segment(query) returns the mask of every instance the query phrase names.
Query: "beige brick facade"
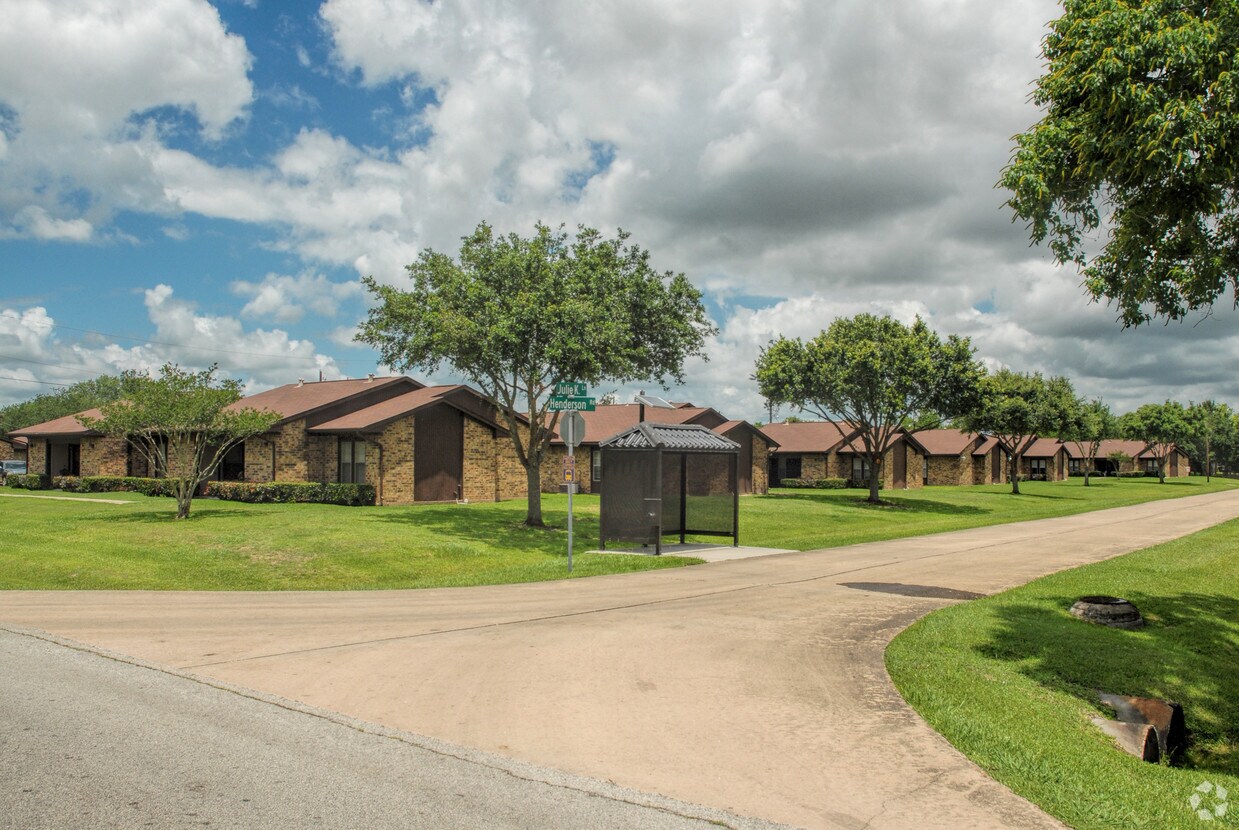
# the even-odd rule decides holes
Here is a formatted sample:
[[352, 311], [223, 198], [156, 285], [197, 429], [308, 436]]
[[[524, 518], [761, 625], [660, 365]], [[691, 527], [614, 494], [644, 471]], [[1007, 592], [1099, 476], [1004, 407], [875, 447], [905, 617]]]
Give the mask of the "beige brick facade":
[[769, 487], [768, 475], [769, 467], [769, 454], [767, 442], [757, 435], [752, 435], [752, 460], [751, 485], [753, 494], [767, 494]]
[[956, 456], [931, 456], [927, 457], [928, 467], [928, 485], [933, 486], [948, 486], [971, 485], [973, 481], [973, 467], [970, 451]]
[[127, 475], [128, 459], [127, 441], [123, 438], [108, 436], [85, 439], [81, 445], [80, 468], [81, 476], [123, 476]]
[[31, 439], [29, 443], [27, 455], [27, 469], [28, 473], [37, 474], [42, 474], [46, 472], [47, 454], [47, 441], [43, 439]]
[[377, 503], [381, 505], [410, 504], [414, 502], [414, 453], [415, 419], [410, 415], [387, 425], [379, 436], [367, 443], [367, 482], [375, 486]]
[[265, 437], [255, 437], [247, 440], [244, 444], [244, 481], [259, 483], [273, 481], [274, 463], [273, 448], [276, 443]]

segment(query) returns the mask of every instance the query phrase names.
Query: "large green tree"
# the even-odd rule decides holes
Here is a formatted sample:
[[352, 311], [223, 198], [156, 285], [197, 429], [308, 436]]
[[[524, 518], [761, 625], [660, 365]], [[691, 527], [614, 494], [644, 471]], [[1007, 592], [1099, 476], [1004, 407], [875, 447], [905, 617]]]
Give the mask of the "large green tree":
[[118, 399], [122, 393], [122, 382], [120, 377], [104, 375], [91, 380], [75, 383], [51, 392], [40, 394], [28, 400], [0, 408], [0, 434], [98, 407], [103, 404]]
[[1073, 401], [1066, 413], [1066, 420], [1059, 432], [1059, 438], [1074, 445], [1081, 456], [1085, 487], [1090, 485], [1090, 480], [1102, 442], [1117, 435], [1117, 421], [1109, 406], [1099, 399], [1087, 400], [1080, 398]]
[[1169, 454], [1188, 438], [1190, 429], [1185, 408], [1179, 402], [1168, 400], [1161, 404], [1146, 404], [1120, 418], [1120, 429], [1124, 436], [1132, 440], [1143, 441], [1146, 445], [1146, 452], [1156, 460], [1159, 482], [1165, 484], [1166, 464]]
[[[1042, 47], [1047, 67], [1032, 96], [1045, 117], [1015, 139], [1017, 146], [999, 184], [1013, 193], [1008, 203], [1017, 218], [1027, 220], [1034, 243], [1048, 242], [1058, 262], [1080, 266], [1088, 293], [1095, 299], [1114, 302], [1124, 325], [1138, 325], [1156, 316], [1177, 320], [1191, 310], [1210, 307], [1222, 294], [1239, 286], [1239, 0], [1064, 0], [1064, 15], [1051, 23]], [[1104, 245], [1090, 256], [1099, 231]]]
[[911, 326], [890, 317], [861, 314], [851, 318], [837, 318], [827, 330], [810, 340], [779, 338], [762, 351], [755, 367], [761, 394], [769, 401], [788, 403], [827, 420], [841, 418], [858, 430], [852, 446], [869, 463], [869, 502], [878, 503], [883, 461], [896, 440], [905, 433], [936, 426], [973, 408], [984, 368], [974, 359], [969, 339], [951, 335], [944, 341], [918, 317]]
[[532, 236], [498, 235], [484, 222], [464, 240], [457, 259], [427, 248], [407, 270], [413, 284], [406, 289], [363, 280], [377, 301], [356, 339], [377, 348], [386, 364], [402, 369], [417, 368], [430, 372], [444, 362], [475, 385], [503, 415], [521, 465], [527, 472], [528, 502], [526, 525], [542, 526], [540, 469], [557, 425], [558, 414], [548, 412], [550, 390], [558, 382], [682, 381], [686, 357], [704, 355], [705, 338], [717, 331], [707, 317], [699, 293], [683, 275], [653, 270], [647, 251], [630, 242], [627, 232], [606, 239], [596, 230], [580, 227], [574, 238], [540, 223]]
[[1209, 481], [1220, 456], [1225, 458], [1228, 453], [1233, 453], [1237, 439], [1235, 414], [1228, 405], [1212, 400], [1206, 400], [1199, 403], [1189, 403], [1186, 414], [1189, 429], [1184, 442], [1193, 461], [1198, 463]]
[[108, 435], [125, 438], [140, 452], [152, 472], [172, 482], [177, 505], [176, 519], [188, 518], [192, 500], [199, 486], [212, 475], [232, 447], [250, 437], [266, 431], [281, 418], [277, 413], [233, 406], [241, 397], [241, 383], [234, 379], [215, 379], [216, 367], [194, 373], [166, 363], [155, 378], [143, 373], [127, 372], [121, 378], [124, 398], [101, 405], [101, 417], [78, 417], [82, 425]]
[[1019, 494], [1019, 471], [1024, 453], [1037, 437], [1053, 435], [1069, 420], [1077, 399], [1069, 381], [1060, 377], [1044, 378], [1040, 373], [1026, 374], [1003, 369], [986, 377], [982, 382], [980, 403], [960, 420], [961, 426], [969, 431], [991, 435], [1007, 455], [1009, 480], [1014, 494]]

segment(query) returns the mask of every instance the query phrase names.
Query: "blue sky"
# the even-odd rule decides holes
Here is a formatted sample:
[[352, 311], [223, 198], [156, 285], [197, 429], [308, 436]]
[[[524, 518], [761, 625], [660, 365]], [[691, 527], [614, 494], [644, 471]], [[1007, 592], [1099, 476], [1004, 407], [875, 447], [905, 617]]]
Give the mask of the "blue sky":
[[1046, 0], [782, 4], [696, 0], [599, 4], [465, 0], [452, 4], [333, 0], [320, 3], [0, 0], [0, 405], [107, 371], [215, 363], [256, 390], [296, 380], [384, 371], [350, 336], [368, 306], [360, 275], [399, 285], [403, 266], [427, 246], [451, 252], [478, 221], [526, 233], [536, 221], [629, 229], [660, 269], [683, 271], [702, 289], [721, 333], [672, 397], [710, 404], [735, 417], [761, 417], [761, 402], [749, 377], [758, 349], [777, 333], [810, 336], [839, 315], [867, 311], [925, 317], [941, 332], [968, 335], [987, 364], [1069, 375], [1080, 391], [1125, 407], [1166, 397], [1239, 399], [1237, 317], [1229, 308], [1186, 323], [1122, 332], [1110, 309], [1086, 302], [1075, 273], [1058, 268], [1011, 222], [993, 185], [1011, 149], [1010, 137], [1037, 119], [1026, 95], [1039, 70], [1038, 43], [1057, 7]]

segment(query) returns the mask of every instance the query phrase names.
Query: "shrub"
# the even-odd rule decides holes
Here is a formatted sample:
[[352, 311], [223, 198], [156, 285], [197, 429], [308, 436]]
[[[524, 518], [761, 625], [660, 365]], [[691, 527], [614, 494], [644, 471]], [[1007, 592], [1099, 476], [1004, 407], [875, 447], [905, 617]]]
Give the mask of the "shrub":
[[786, 488], [805, 488], [811, 486], [801, 478], [784, 478], [779, 481], [778, 486]]
[[40, 474], [11, 474], [6, 477], [5, 482], [9, 487], [16, 489], [41, 490], [49, 488], [50, 482], [47, 476]]
[[1116, 474], [1120, 478], [1140, 478], [1145, 477], [1145, 472], [1141, 470], [1137, 470], [1133, 471], [1123, 471]]
[[845, 489], [848, 485], [848, 480], [840, 478], [823, 478], [815, 481], [814, 486], [819, 489]]
[[235, 482], [208, 482], [206, 496], [225, 500], [249, 503], [319, 503], [352, 506], [374, 505], [376, 498], [374, 485], [360, 484], [302, 482], [273, 482], [257, 483]]
[[52, 479], [51, 486], [67, 492], [84, 493], [125, 492], [137, 492], [144, 495], [174, 497], [173, 482], [167, 479], [146, 478], [125, 476], [57, 476]]

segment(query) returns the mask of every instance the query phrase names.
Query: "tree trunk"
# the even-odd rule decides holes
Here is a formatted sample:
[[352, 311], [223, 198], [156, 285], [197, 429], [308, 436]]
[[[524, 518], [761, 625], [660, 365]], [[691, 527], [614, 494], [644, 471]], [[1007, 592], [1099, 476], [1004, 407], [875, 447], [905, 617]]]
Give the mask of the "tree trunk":
[[1158, 475], [1160, 484], [1165, 484], [1165, 471], [1166, 461], [1163, 459], [1158, 466]]
[[1009, 475], [1012, 486], [1012, 494], [1020, 494], [1019, 485], [1019, 455], [1011, 455], [1009, 462]]
[[535, 460], [531, 454], [526, 468], [527, 474], [527, 513], [524, 525], [531, 527], [545, 527], [542, 515], [540, 487], [541, 483], [540, 468], [540, 460]]
[[867, 500], [869, 503], [880, 504], [880, 492], [879, 487], [881, 480], [881, 469], [878, 463], [871, 461], [869, 472], [869, 494]]
[[183, 482], [177, 486], [176, 494], [177, 508], [176, 519], [186, 519], [189, 515], [193, 494], [196, 487]]

